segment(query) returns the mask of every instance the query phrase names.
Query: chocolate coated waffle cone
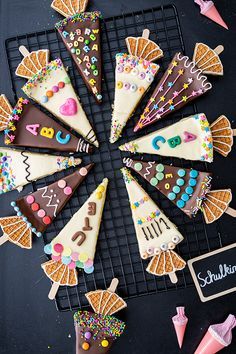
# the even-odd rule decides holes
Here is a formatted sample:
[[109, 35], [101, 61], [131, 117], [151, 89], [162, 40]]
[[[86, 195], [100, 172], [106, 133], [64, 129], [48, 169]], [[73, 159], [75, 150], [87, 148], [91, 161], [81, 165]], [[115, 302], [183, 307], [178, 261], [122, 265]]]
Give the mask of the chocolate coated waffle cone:
[[146, 270], [150, 273], [155, 275], [160, 276], [172, 273], [185, 267], [186, 263], [178, 254], [171, 250], [166, 250], [168, 251], [162, 251], [157, 255], [153, 257], [148, 266]]
[[213, 222], [220, 218], [227, 209], [232, 199], [232, 194], [230, 189], [222, 189], [224, 190], [219, 190], [211, 191], [207, 194], [205, 199], [202, 204], [202, 209], [206, 223], [208, 224]]
[[77, 274], [75, 269], [69, 269], [69, 267], [61, 262], [62, 261], [57, 261], [51, 260], [47, 262], [41, 265], [41, 266], [45, 273], [51, 281], [58, 284], [63, 285], [73, 286], [78, 284]]
[[230, 153], [233, 143], [233, 131], [231, 127], [231, 125], [229, 121], [226, 117], [222, 115], [216, 121], [212, 123], [210, 127], [212, 135], [213, 141], [213, 145], [215, 150], [225, 157]]
[[201, 69], [203, 73], [207, 74], [216, 75], [223, 75], [223, 66], [218, 54], [212, 49], [208, 46], [202, 43], [197, 43], [195, 47], [194, 53], [193, 60], [199, 69]]
[[0, 225], [4, 234], [7, 235], [9, 241], [13, 243], [14, 243], [22, 248], [31, 249], [32, 247], [32, 235], [31, 231], [27, 225], [26, 222], [23, 221], [21, 217], [13, 216], [14, 217], [9, 217], [1, 218], [0, 221]]
[[0, 96], [0, 131], [2, 131], [6, 129], [8, 125], [8, 121], [9, 117], [11, 114], [13, 109], [10, 104], [5, 95], [3, 94], [1, 95]]

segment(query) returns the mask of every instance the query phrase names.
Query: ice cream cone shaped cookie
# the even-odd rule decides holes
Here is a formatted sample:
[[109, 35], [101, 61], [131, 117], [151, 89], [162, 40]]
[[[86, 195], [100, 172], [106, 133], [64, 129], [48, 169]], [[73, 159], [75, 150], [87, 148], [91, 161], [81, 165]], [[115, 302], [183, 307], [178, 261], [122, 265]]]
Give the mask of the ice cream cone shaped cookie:
[[[45, 108], [60, 120], [80, 134], [89, 142], [97, 146], [99, 145], [94, 132], [79, 101], [79, 99], [74, 90], [66, 70], [63, 65], [62, 61], [58, 58], [48, 63], [35, 73], [33, 71], [27, 83], [22, 88], [25, 94]], [[25, 47], [21, 46], [19, 49], [24, 56], [16, 71], [16, 75], [21, 76], [26, 76], [24, 69], [26, 65], [24, 60], [31, 55]], [[30, 73], [32, 70], [31, 66]]]
[[[78, 138], [70, 132], [30, 103], [27, 99], [20, 98], [13, 110], [12, 109], [7, 121], [5, 131], [4, 129], [5, 137], [5, 144], [13, 146], [20, 146], [42, 148], [59, 151], [74, 152], [92, 152], [93, 148], [82, 138]], [[1, 109], [1, 100], [0, 102], [0, 111]]]
[[129, 142], [119, 147], [120, 150], [135, 153], [143, 153], [154, 154], [163, 156], [183, 158], [187, 160], [211, 162], [213, 161], [213, 151], [216, 151], [225, 157], [230, 153], [233, 143], [233, 137], [236, 133], [231, 127], [229, 120], [224, 116], [220, 116], [215, 122], [210, 125], [205, 114], [201, 113], [183, 119], [176, 123], [167, 127], [153, 132], [135, 140]]
[[119, 282], [117, 278], [114, 278], [111, 283], [108, 289], [106, 290], [96, 290], [85, 294], [86, 297], [88, 301], [93, 309], [95, 313], [106, 315], [112, 315], [116, 313], [127, 306], [127, 305], [124, 300], [115, 293], [117, 287]]
[[21, 150], [17, 150], [6, 148], [0, 148], [0, 194], [8, 192], [15, 189], [22, 190], [23, 186], [36, 180], [47, 176], [68, 168], [77, 166], [81, 163], [81, 159], [72, 157], [55, 156], [51, 155], [34, 153], [27, 151]]
[[1, 94], [0, 97], [0, 131], [2, 131], [6, 129], [8, 125], [9, 116], [11, 115], [13, 109], [10, 104], [5, 95], [3, 94]]
[[45, 273], [53, 283], [49, 296], [50, 300], [54, 298], [60, 285], [65, 285], [72, 286], [77, 285], [78, 281], [77, 274], [75, 269], [76, 267], [81, 268], [88, 274], [93, 273], [94, 269], [93, 265], [97, 242], [106, 195], [108, 181], [105, 177], [103, 181], [91, 195], [89, 198], [73, 216], [57, 236], [53, 239], [51, 243], [45, 246], [45, 253], [52, 255], [52, 260], [51, 260], [41, 265]]
[[125, 328], [125, 323], [117, 319], [111, 315], [119, 311], [127, 306], [124, 300], [115, 293], [117, 286], [119, 282], [117, 278], [114, 278], [107, 290], [99, 290], [91, 291], [85, 295], [89, 302], [95, 313], [84, 311], [77, 312], [74, 316], [76, 336], [76, 354], [82, 354], [86, 350], [92, 354], [104, 354], [109, 351], [113, 343], [123, 332]]
[[51, 2], [51, 7], [55, 10], [61, 14], [65, 17], [67, 17], [71, 16], [76, 13], [84, 12], [87, 6], [88, 0], [53, 0], [52, 4]]
[[180, 349], [182, 348], [183, 341], [186, 329], [187, 323], [188, 323], [188, 319], [185, 314], [185, 308], [183, 307], [178, 307], [176, 308], [177, 312], [177, 316], [176, 314], [173, 318], [172, 316], [172, 321], [174, 326], [178, 342]]
[[224, 50], [223, 46], [219, 46], [213, 50], [209, 47], [201, 43], [197, 43], [195, 48], [193, 61], [188, 57], [180, 53], [176, 54], [162, 78], [151, 96], [145, 109], [134, 129], [135, 132], [147, 126], [156, 122], [169, 114], [178, 110], [188, 103], [202, 95], [212, 88], [211, 84], [203, 73], [215, 75], [223, 75], [223, 67], [218, 55]]
[[127, 168], [123, 168], [121, 171], [123, 175], [130, 202], [131, 210], [140, 252], [141, 258], [146, 259], [150, 257], [153, 257], [148, 266], [147, 271], [152, 274], [159, 276], [167, 274], [170, 276], [172, 282], [176, 282], [177, 278], [175, 274], [176, 271], [184, 268], [186, 263], [173, 250], [183, 239], [183, 237], [176, 227], [164, 214], [133, 177]]
[[93, 163], [77, 170], [71, 174], [55, 182], [11, 203], [17, 215], [13, 216], [0, 218], [0, 226], [3, 232], [3, 236], [0, 237], [0, 245], [7, 241], [9, 241], [23, 248], [32, 249], [32, 234], [35, 234], [39, 238], [49, 225], [51, 225], [54, 219], [61, 211], [65, 205], [70, 199], [77, 188], [82, 182], [90, 170], [93, 166]]
[[116, 54], [115, 93], [115, 97], [110, 138], [110, 142], [113, 143], [118, 140], [129, 118], [131, 117], [139, 103], [153, 81], [159, 69], [159, 65], [153, 63], [153, 61], [163, 56], [163, 52], [158, 45], [149, 39], [149, 30], [145, 29], [142, 37], [130, 37], [126, 38], [127, 45], [129, 54], [123, 53]]

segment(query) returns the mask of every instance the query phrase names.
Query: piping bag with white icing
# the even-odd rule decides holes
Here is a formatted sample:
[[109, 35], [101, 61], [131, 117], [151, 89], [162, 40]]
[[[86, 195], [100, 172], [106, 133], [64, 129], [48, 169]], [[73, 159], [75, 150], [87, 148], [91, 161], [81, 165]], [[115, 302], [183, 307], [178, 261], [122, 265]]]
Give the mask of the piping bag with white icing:
[[194, 51], [193, 60], [181, 53], [176, 53], [168, 68], [151, 96], [139, 120], [134, 129], [135, 132], [139, 131], [147, 126], [156, 122], [169, 114], [178, 110], [191, 101], [194, 100], [204, 94], [213, 87], [204, 74], [219, 75], [223, 75], [223, 66], [219, 57], [224, 48], [220, 45], [213, 50], [208, 46], [202, 43], [197, 43]]
[[29, 53], [27, 49], [23, 46], [19, 46], [19, 50], [23, 56], [23, 58], [16, 70], [16, 75], [28, 79], [27, 83], [22, 88], [22, 89], [26, 95], [44, 107], [56, 117], [81, 135], [84, 139], [98, 147], [98, 142], [95, 134], [80, 103], [79, 99], [75, 92], [67, 72], [60, 58], [58, 58], [49, 62], [49, 51], [41, 50]]
[[10, 203], [16, 212], [15, 216], [4, 217], [0, 218], [0, 226], [4, 234], [0, 238], [0, 246], [7, 241], [9, 241], [23, 248], [30, 249], [32, 248], [32, 234], [34, 234], [38, 237], [41, 237], [43, 232], [51, 225], [53, 221], [61, 211], [72, 196], [78, 187], [83, 181], [93, 166], [93, 163], [81, 168], [57, 181], [19, 199]]
[[54, 155], [44, 154], [35, 153], [23, 150], [18, 150], [0, 147], [0, 169], [1, 173], [0, 186], [0, 194], [8, 192], [15, 189], [21, 191], [25, 185], [41, 178], [46, 177], [62, 170], [77, 166], [81, 163], [81, 158], [58, 156]]
[[195, 217], [198, 211], [202, 211], [206, 222], [208, 224], [213, 222], [220, 218], [225, 213], [226, 213], [233, 217], [236, 217], [236, 210], [228, 206], [232, 199], [232, 194], [230, 189], [216, 190], [211, 190], [211, 182], [212, 180], [211, 173], [198, 171], [194, 169], [182, 168], [171, 165], [166, 165], [152, 161], [147, 162], [143, 161], [133, 160], [129, 158], [124, 158], [123, 161], [126, 166], [134, 170], [164, 195], [189, 217]]
[[158, 276], [169, 275], [171, 282], [176, 283], [178, 280], [175, 272], [184, 268], [186, 264], [184, 260], [174, 251], [175, 247], [183, 240], [183, 237], [176, 227], [164, 214], [133, 177], [127, 168], [123, 168], [121, 169], [129, 198], [130, 205], [139, 248], [140, 255], [142, 259], [152, 258], [146, 270], [150, 273]]
[[111, 127], [110, 142], [113, 143], [117, 141], [121, 135], [124, 127], [134, 112], [140, 101], [150, 86], [153, 81], [155, 76], [159, 70], [159, 65], [152, 63], [163, 56], [163, 52], [157, 44], [149, 39], [150, 31], [146, 28], [143, 32], [142, 37], [127, 37], [126, 42], [129, 54], [123, 53], [118, 53], [116, 56], [115, 90], [115, 96]]
[[76, 269], [76, 267], [81, 268], [88, 274], [94, 273], [94, 259], [99, 231], [105, 202], [108, 182], [108, 178], [104, 178], [102, 182], [81, 207], [73, 216], [56, 237], [52, 241], [50, 244], [46, 245], [44, 249], [46, 254], [51, 255], [51, 260], [41, 265], [45, 273], [53, 283], [52, 287], [48, 295], [49, 299], [54, 299], [60, 285], [74, 286], [78, 284], [78, 279]]
[[222, 115], [210, 125], [205, 114], [203, 112], [183, 119], [176, 123], [166, 127], [124, 144], [118, 148], [122, 151], [128, 151], [132, 153], [145, 153], [158, 155], [162, 156], [182, 158], [189, 160], [196, 161], [213, 162], [214, 150], [225, 157], [230, 153], [233, 145], [233, 138], [236, 134], [236, 129], [232, 129], [229, 121], [226, 116]]

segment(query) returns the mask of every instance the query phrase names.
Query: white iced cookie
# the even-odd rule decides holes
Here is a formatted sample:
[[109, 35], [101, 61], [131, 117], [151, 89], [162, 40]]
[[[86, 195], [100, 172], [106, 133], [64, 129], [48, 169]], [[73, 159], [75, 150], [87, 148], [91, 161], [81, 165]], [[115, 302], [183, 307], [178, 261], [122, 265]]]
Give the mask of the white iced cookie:
[[81, 159], [72, 157], [55, 156], [51, 155], [34, 153], [26, 151], [21, 150], [17, 150], [5, 148], [0, 148], [0, 165], [1, 171], [0, 190], [0, 194], [16, 189], [21, 189], [25, 185], [31, 182], [41, 178], [45, 177], [61, 170], [69, 168], [69, 167], [78, 165], [81, 163]]
[[165, 128], [153, 132], [140, 138], [127, 143], [119, 147], [121, 151], [129, 151], [133, 153], [145, 153], [182, 158], [189, 160], [197, 160], [209, 162], [213, 162], [213, 141], [209, 123], [204, 113], [203, 113], [185, 118], [174, 124]]
[[60, 59], [57, 59], [52, 61], [35, 74], [22, 88], [26, 95], [34, 100], [44, 107], [64, 123], [71, 127], [87, 140], [96, 146], [99, 146], [94, 132], [89, 122], [76, 94], [70, 81], [70, 79]]
[[174, 247], [183, 240], [183, 237], [174, 224], [168, 219], [154, 202], [131, 175], [130, 171], [126, 168], [122, 168], [121, 171], [123, 175], [129, 198], [130, 205], [137, 238], [141, 257], [144, 259], [148, 258], [160, 253], [160, 251], [165, 251], [176, 248]]

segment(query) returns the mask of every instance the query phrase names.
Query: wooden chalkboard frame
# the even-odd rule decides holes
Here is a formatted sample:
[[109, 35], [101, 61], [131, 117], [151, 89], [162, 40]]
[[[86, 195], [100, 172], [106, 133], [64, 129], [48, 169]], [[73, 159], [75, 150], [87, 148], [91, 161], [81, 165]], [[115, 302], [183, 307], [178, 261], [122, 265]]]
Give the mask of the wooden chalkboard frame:
[[236, 291], [236, 286], [232, 288], [215, 294], [210, 296], [205, 297], [198, 282], [196, 274], [194, 270], [194, 263], [199, 261], [205, 258], [207, 258], [226, 251], [233, 248], [236, 248], [236, 243], [234, 243], [230, 245], [216, 250], [192, 259], [187, 262], [191, 275], [200, 298], [202, 302], [206, 302], [211, 300], [225, 295]]

